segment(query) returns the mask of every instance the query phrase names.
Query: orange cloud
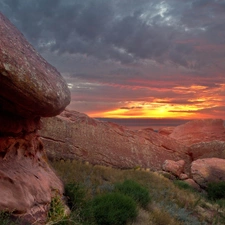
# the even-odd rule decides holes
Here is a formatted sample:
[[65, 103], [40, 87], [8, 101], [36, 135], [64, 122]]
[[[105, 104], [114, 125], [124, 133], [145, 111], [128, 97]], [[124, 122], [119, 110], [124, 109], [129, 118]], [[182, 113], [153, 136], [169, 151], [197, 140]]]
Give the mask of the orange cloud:
[[219, 114], [217, 109], [223, 106], [224, 102], [225, 84], [215, 85], [214, 89], [206, 86], [200, 85], [182, 86], [178, 86], [171, 89], [176, 95], [185, 96], [187, 95], [190, 96], [188, 99], [184, 98], [178, 101], [175, 97], [173, 98], [154, 98], [150, 101], [134, 101], [122, 102], [123, 107], [111, 109], [112, 110], [101, 112], [97, 117], [116, 118], [173, 118], [186, 119], [203, 118], [207, 118], [218, 117]]

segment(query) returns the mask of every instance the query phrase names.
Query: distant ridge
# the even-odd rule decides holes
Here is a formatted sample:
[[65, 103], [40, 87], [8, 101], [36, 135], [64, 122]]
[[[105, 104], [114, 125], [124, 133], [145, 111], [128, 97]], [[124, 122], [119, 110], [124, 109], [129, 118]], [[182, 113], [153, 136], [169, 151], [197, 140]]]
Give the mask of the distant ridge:
[[158, 119], [139, 118], [94, 118], [100, 121], [103, 121], [116, 123], [122, 126], [125, 126], [133, 130], [138, 129], [136, 130], [150, 127], [156, 130], [163, 127], [175, 127], [186, 123], [190, 121], [191, 120], [181, 119], [163, 119], [165, 118], [160, 119], [156, 118]]

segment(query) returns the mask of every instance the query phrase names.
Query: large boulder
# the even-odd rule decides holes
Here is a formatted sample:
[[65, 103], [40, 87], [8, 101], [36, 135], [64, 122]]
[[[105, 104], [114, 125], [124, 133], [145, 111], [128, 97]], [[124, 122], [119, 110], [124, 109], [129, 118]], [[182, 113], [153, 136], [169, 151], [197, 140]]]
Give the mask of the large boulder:
[[186, 123], [182, 125], [175, 127], [172, 131], [168, 136], [168, 137], [172, 138], [181, 143], [189, 148], [189, 154], [192, 161], [202, 158], [209, 158], [213, 157], [220, 158], [225, 158], [225, 132], [224, 121], [221, 119], [201, 119], [199, 120], [193, 120]]
[[225, 141], [224, 141], [212, 140], [214, 141], [206, 142], [202, 142], [194, 144], [189, 147], [189, 153], [193, 161], [198, 159], [205, 158], [213, 158], [213, 157], [225, 159]]
[[190, 146], [197, 143], [204, 142], [208, 142], [216, 140], [221, 141], [225, 141], [225, 132], [224, 121], [221, 119], [200, 119], [198, 120], [193, 120], [186, 123], [182, 125], [178, 126], [173, 129], [172, 133], [169, 134], [169, 137], [173, 138], [187, 146]]
[[0, 191], [0, 210], [7, 210], [15, 213], [25, 221], [37, 224], [45, 224], [45, 221], [52, 197], [57, 193], [62, 196], [63, 192], [63, 184], [48, 164], [45, 150], [37, 132], [40, 128], [40, 116], [54, 116], [61, 112], [70, 101], [70, 94], [65, 82], [57, 70], [46, 62], [25, 39], [21, 33], [0, 13]]
[[211, 182], [225, 181], [225, 159], [215, 158], [207, 158], [205, 159], [199, 159], [195, 161], [192, 162], [191, 167], [191, 174], [196, 183], [200, 185], [202, 187], [207, 187], [208, 183]]
[[44, 60], [26, 40], [22, 34], [11, 24], [7, 18], [0, 14], [0, 104], [2, 110], [26, 117], [34, 115], [43, 116], [54, 116], [60, 113], [70, 103], [70, 94], [66, 84], [58, 71]]
[[190, 164], [189, 156], [187, 153], [187, 148], [175, 140], [159, 134], [150, 129], [138, 131], [133, 131], [113, 123], [100, 121], [91, 118], [84, 114], [78, 112], [66, 110], [58, 116], [53, 118], [42, 118], [42, 128], [40, 134], [45, 145], [49, 157], [55, 159], [77, 159], [95, 164], [99, 164], [122, 168], [132, 168], [138, 166], [145, 168], [150, 168], [153, 170], [160, 170], [163, 163], [166, 159], [169, 159], [177, 161], [183, 159], [189, 166]]

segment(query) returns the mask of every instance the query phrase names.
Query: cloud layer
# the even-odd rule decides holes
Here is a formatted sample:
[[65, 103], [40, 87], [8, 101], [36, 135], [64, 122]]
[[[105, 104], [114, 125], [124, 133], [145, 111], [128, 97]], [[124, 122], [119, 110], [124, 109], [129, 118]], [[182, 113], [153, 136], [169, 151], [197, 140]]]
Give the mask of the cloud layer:
[[87, 113], [92, 116], [113, 116], [178, 117], [190, 118], [205, 117], [224, 117], [225, 83], [225, 0], [194, 0], [190, 1], [170, 0], [166, 1], [130, 0], [46, 0], [31, 1], [17, 0], [0, 0], [0, 9], [18, 28], [42, 55], [60, 71], [67, 81], [71, 89], [72, 101], [70, 108]]

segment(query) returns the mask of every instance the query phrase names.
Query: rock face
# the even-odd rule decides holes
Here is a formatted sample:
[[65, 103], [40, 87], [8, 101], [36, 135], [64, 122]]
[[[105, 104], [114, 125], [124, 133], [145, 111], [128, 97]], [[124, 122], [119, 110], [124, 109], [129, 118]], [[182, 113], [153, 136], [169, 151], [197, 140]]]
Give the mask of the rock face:
[[70, 100], [69, 96], [70, 96], [67, 86], [63, 79], [56, 69], [47, 63], [34, 49], [25, 39], [21, 33], [0, 13], [0, 75], [0, 102], [1, 108], [5, 111], [15, 113], [23, 116], [32, 116], [33, 114], [41, 116], [54, 116], [58, 114], [69, 104]]
[[56, 159], [78, 159], [95, 164], [99, 164], [122, 168], [132, 168], [138, 165], [145, 168], [150, 168], [153, 170], [160, 170], [163, 162], [167, 159], [175, 160], [177, 161], [182, 159], [190, 164], [189, 156], [187, 153], [187, 148], [168, 137], [158, 134], [152, 130], [134, 131], [128, 130], [121, 126], [112, 123], [99, 121], [88, 117], [87, 115], [76, 112], [65, 111], [55, 118], [42, 118], [42, 124], [41, 137], [47, 149], [48, 157]]
[[[95, 164], [99, 164], [122, 168], [131, 168], [139, 166], [164, 173], [162, 169], [179, 178], [193, 184], [196, 188], [199, 185], [203, 187], [205, 181], [201, 182], [201, 177], [196, 171], [196, 165], [198, 165], [198, 159], [207, 158], [218, 158], [225, 159], [225, 130], [222, 120], [216, 119], [199, 120], [188, 122], [187, 124], [181, 125], [172, 129], [166, 128], [157, 133], [150, 128], [137, 131], [130, 130], [116, 124], [100, 121], [90, 118], [86, 115], [78, 112], [66, 110], [55, 118], [42, 118], [42, 129], [40, 133], [42, 139], [47, 149], [48, 156], [53, 159], [76, 159], [89, 162]], [[204, 172], [204, 164], [200, 163], [198, 170], [201, 171], [201, 166]]]
[[173, 130], [168, 136], [174, 139], [188, 147], [189, 149], [188, 151], [192, 161], [202, 158], [209, 158], [214, 157], [221, 158], [225, 158], [225, 129], [223, 120], [219, 119], [202, 119], [200, 120], [194, 120], [182, 125], [175, 127]]
[[199, 159], [193, 162], [192, 161], [191, 170], [191, 174], [196, 183], [200, 185], [202, 187], [207, 187], [207, 184], [210, 182], [217, 182], [222, 180], [225, 181], [225, 159], [213, 158], [207, 158], [205, 159]]
[[202, 142], [194, 144], [189, 147], [189, 152], [191, 157], [193, 161], [198, 159], [205, 158], [210, 158], [215, 157], [225, 159], [225, 141], [221, 141], [215, 140], [214, 141], [208, 142]]
[[176, 162], [172, 160], [167, 160], [163, 163], [162, 167], [164, 171], [169, 172], [178, 177], [180, 177], [180, 175], [184, 172], [185, 162], [184, 160], [180, 160]]
[[225, 128], [222, 119], [203, 119], [201, 120], [195, 120], [191, 121], [179, 126], [175, 127], [175, 129], [169, 135], [169, 137], [173, 138], [187, 146], [190, 146], [197, 143], [204, 142], [210, 142], [215, 140], [220, 141], [225, 141]]
[[7, 210], [12, 211], [25, 220], [37, 224], [43, 224], [46, 218], [52, 196], [57, 192], [63, 194], [63, 184], [47, 163], [45, 150], [37, 132], [40, 127], [40, 116], [52, 116], [61, 112], [70, 101], [70, 96], [69, 91], [65, 82], [57, 71], [42, 58], [25, 39], [21, 33], [0, 13], [0, 191], [0, 210]]

